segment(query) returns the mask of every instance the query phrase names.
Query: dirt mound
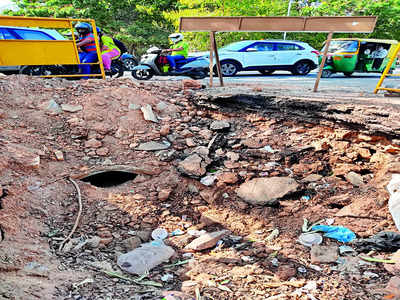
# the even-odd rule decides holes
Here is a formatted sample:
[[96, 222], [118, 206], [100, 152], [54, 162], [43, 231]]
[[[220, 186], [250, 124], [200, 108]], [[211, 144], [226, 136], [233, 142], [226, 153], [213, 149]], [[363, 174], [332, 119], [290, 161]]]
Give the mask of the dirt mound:
[[[201, 294], [202, 299], [291, 299], [309, 294], [320, 299], [373, 299], [384, 295], [383, 288], [390, 275], [382, 266], [362, 263], [357, 256], [341, 256], [337, 262], [316, 266], [310, 262], [310, 250], [297, 242], [306, 217], [308, 224], [330, 222], [350, 228], [359, 238], [395, 228], [387, 208], [388, 195], [385, 188], [392, 174], [399, 171], [397, 137], [391, 132], [378, 134], [368, 126], [361, 129], [343, 121], [353, 109], [334, 119], [315, 110], [309, 109], [306, 101], [300, 105], [311, 115], [301, 121], [299, 106], [292, 112], [289, 108], [294, 99], [279, 100], [284, 110], [276, 112], [277, 105], [260, 93], [256, 103], [242, 95], [239, 104], [226, 95], [217, 101], [197, 83], [172, 82], [139, 84], [129, 79], [72, 81], [59, 79], [46, 80], [24, 76], [0, 77], [0, 224], [2, 240], [0, 244], [0, 296], [13, 299], [125, 299], [134, 295], [135, 299], [161, 299], [161, 291], [176, 290], [192, 295]], [[170, 265], [164, 264], [150, 271], [146, 279], [123, 274], [116, 264], [119, 255], [151, 240], [150, 235], [158, 226], [176, 234], [166, 240], [177, 252]], [[237, 196], [237, 187], [251, 179], [267, 177], [284, 177], [296, 181], [296, 189], [273, 202], [273, 206], [254, 205]], [[228, 234], [205, 251], [189, 251], [186, 247], [203, 230], [208, 233], [229, 229]], [[81, 196], [82, 214], [71, 240], [64, 240], [72, 230], [79, 211], [78, 192]], [[324, 238], [323, 246], [340, 245], [336, 240]], [[145, 120], [143, 112], [154, 115], [153, 121]], [[78, 182], [78, 191], [68, 177]]]

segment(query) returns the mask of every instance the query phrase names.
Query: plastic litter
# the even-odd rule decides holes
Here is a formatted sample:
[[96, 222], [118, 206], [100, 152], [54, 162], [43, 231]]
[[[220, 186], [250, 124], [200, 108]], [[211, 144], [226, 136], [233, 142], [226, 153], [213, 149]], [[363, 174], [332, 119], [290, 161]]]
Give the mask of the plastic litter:
[[266, 145], [263, 149], [263, 150], [268, 152], [271, 153], [275, 153], [277, 150], [272, 149], [272, 147], [268, 145]]
[[155, 228], [157, 229], [153, 230], [151, 235], [154, 240], [163, 240], [168, 237], [168, 231], [163, 228]]
[[168, 274], [164, 274], [160, 279], [164, 282], [168, 282], [173, 280], [174, 276], [173, 274], [167, 273]]
[[339, 247], [339, 251], [340, 255], [348, 254], [352, 253], [356, 253], [356, 252], [352, 247], [344, 245], [343, 245]]
[[320, 225], [316, 225], [312, 227], [312, 230], [320, 231], [325, 232], [324, 237], [327, 237], [335, 239], [341, 242], [350, 242], [356, 238], [356, 236], [354, 232], [347, 228], [342, 226], [338, 226]]
[[389, 211], [391, 214], [397, 228], [400, 232], [400, 174], [393, 174], [391, 180], [387, 186], [387, 189], [390, 195], [389, 202], [388, 200]]
[[271, 264], [276, 267], [280, 266], [279, 265], [279, 262], [277, 258], [273, 258], [271, 261]]
[[301, 266], [297, 268], [297, 270], [298, 272], [303, 274], [307, 273], [307, 269], [304, 267]]
[[362, 252], [367, 252], [373, 250], [388, 252], [393, 252], [400, 249], [400, 234], [395, 232], [383, 231], [369, 238], [365, 239], [359, 239], [354, 242], [358, 250]]
[[129, 273], [140, 275], [144, 274], [148, 272], [155, 267], [163, 262], [168, 261], [175, 252], [172, 248], [163, 244], [160, 240], [144, 244], [130, 252], [123, 254], [118, 257], [117, 263], [120, 268], [125, 271]]
[[304, 233], [299, 236], [298, 241], [303, 245], [308, 247], [312, 247], [313, 245], [317, 245], [321, 244], [323, 239], [321, 235], [317, 233]]
[[203, 177], [200, 181], [203, 185], [208, 186], [209, 186], [213, 185], [216, 179], [216, 176], [210, 175]]
[[171, 234], [171, 236], [179, 236], [184, 234], [184, 230], [183, 232], [181, 229], [178, 229], [174, 230]]

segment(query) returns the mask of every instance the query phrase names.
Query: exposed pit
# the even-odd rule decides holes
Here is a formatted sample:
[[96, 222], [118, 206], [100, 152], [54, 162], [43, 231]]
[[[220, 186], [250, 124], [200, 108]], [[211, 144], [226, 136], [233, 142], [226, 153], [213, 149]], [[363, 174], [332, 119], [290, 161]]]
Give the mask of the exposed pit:
[[125, 183], [133, 180], [136, 178], [137, 174], [132, 173], [124, 171], [103, 171], [105, 172], [95, 173], [80, 179], [81, 181], [88, 182], [92, 185], [97, 187], [104, 188], [113, 187], [124, 184]]

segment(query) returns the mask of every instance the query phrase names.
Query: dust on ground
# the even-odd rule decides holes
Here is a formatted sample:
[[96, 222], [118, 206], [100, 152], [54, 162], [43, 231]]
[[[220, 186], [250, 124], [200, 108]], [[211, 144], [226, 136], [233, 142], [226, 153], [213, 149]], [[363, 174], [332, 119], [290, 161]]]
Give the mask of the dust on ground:
[[[400, 148], [398, 114], [400, 110], [395, 100], [351, 95], [335, 98], [331, 95], [286, 94], [261, 87], [247, 86], [207, 89], [194, 81], [138, 83], [128, 78], [107, 80], [70, 81], [61, 79], [48, 80], [18, 75], [0, 78], [0, 220], [1, 236], [0, 249], [0, 299], [161, 299], [163, 290], [181, 291], [196, 299], [380, 299], [388, 293], [384, 288], [392, 276], [382, 263], [366, 263], [355, 256], [344, 257], [345, 262], [311, 263], [310, 249], [297, 242], [305, 219], [312, 223], [329, 221], [349, 228], [360, 237], [367, 237], [381, 231], [396, 230], [387, 206], [388, 194], [385, 188], [392, 174], [400, 171], [398, 155]], [[150, 233], [160, 226], [170, 233], [178, 229], [184, 234], [167, 238], [165, 242], [177, 252], [170, 261], [155, 268], [140, 280], [117, 267], [117, 257], [151, 239]], [[288, 178], [296, 182], [296, 190], [271, 203], [255, 203], [238, 196], [238, 187], [254, 178]], [[202, 230], [212, 232], [224, 229], [230, 231], [217, 245], [201, 251], [187, 251], [186, 247], [195, 237], [188, 233]], [[72, 239], [64, 244], [64, 240], [71, 231], [79, 210], [77, 190], [68, 178], [77, 181], [82, 197], [82, 216]], [[114, 172], [100, 183], [86, 178], [105, 171]], [[142, 109], [151, 107], [158, 122], [144, 120]], [[325, 237], [322, 245], [334, 246], [343, 244]], [[383, 258], [390, 258], [390, 254], [374, 253]], [[144, 279], [156, 284], [145, 285]]]

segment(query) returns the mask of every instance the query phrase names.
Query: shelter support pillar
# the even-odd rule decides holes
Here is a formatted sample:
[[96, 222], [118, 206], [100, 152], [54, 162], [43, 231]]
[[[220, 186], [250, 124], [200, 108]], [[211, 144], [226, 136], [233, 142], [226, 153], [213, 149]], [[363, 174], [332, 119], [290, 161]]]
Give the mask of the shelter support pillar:
[[317, 92], [318, 90], [319, 83], [322, 73], [326, 60], [328, 51], [333, 34], [333, 32], [328, 33], [328, 37], [325, 46], [321, 63], [319, 67], [319, 71], [317, 75], [317, 78], [315, 83], [313, 92]]
[[220, 86], [224, 86], [223, 81], [221, 69], [221, 66], [219, 58], [218, 50], [215, 37], [215, 32], [211, 30], [210, 35], [210, 83], [210, 87], [212, 86], [213, 80], [213, 53], [215, 56], [217, 73], [219, 78], [220, 84]]

